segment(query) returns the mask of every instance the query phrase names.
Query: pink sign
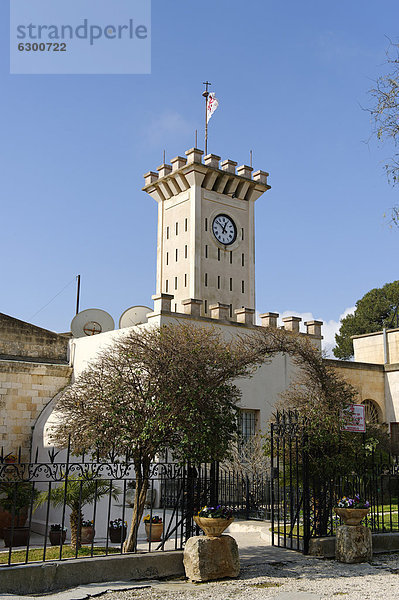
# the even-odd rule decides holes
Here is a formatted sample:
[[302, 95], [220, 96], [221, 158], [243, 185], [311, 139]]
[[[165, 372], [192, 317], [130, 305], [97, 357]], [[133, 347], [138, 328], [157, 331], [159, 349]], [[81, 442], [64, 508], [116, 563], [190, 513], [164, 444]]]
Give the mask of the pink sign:
[[350, 404], [347, 409], [341, 412], [341, 431], [360, 432], [366, 432], [365, 409], [364, 405], [358, 404]]

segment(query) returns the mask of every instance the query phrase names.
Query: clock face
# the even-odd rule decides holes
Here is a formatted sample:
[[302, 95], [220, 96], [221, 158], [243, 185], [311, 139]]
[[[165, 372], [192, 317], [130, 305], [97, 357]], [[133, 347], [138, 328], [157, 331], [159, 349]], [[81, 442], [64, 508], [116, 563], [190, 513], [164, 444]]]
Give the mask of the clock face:
[[218, 242], [224, 245], [230, 245], [236, 240], [237, 236], [237, 229], [235, 224], [233, 220], [228, 216], [224, 214], [219, 214], [214, 218], [212, 225], [212, 230], [215, 237]]

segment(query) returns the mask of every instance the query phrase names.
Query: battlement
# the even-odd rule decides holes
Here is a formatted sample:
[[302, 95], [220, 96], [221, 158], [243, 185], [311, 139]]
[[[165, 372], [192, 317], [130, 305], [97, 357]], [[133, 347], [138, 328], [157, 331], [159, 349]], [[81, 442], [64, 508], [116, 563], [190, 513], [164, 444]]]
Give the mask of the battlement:
[[[209, 306], [209, 316], [200, 316], [200, 308], [203, 302], [202, 300], [190, 298], [182, 301], [184, 308], [184, 313], [177, 313], [172, 311], [172, 301], [174, 297], [172, 294], [159, 294], [152, 296], [154, 303], [154, 311], [151, 316], [165, 315], [169, 316], [172, 315], [188, 317], [209, 321], [217, 320], [224, 323], [238, 324], [250, 327], [258, 327], [255, 324], [255, 310], [250, 308], [235, 309], [235, 319], [229, 316], [229, 305], [218, 302]], [[289, 316], [282, 319], [284, 324], [281, 328], [291, 332], [300, 334], [309, 336], [314, 339], [323, 340], [322, 331], [323, 321], [315, 320], [305, 322], [306, 332], [300, 333], [300, 323], [302, 319], [296, 316]], [[261, 327], [278, 328], [278, 323], [279, 313], [267, 312], [260, 315]]]
[[246, 201], [255, 200], [271, 187], [267, 182], [268, 172], [260, 170], [253, 172], [252, 166], [244, 165], [236, 167], [238, 163], [230, 159], [221, 161], [221, 157], [215, 154], [209, 154], [203, 158], [203, 150], [192, 148], [185, 152], [186, 157], [177, 156], [170, 161], [171, 164], [164, 163], [158, 167], [156, 171], [150, 171], [144, 175], [145, 186], [141, 189], [149, 194], [158, 202], [164, 201], [193, 187], [198, 186], [209, 191]]

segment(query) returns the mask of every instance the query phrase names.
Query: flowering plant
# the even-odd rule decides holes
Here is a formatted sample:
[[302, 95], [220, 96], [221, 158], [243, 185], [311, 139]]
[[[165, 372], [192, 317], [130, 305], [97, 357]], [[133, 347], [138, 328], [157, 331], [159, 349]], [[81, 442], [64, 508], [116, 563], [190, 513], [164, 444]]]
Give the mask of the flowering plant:
[[93, 527], [93, 520], [82, 520], [81, 525], [81, 527]]
[[125, 529], [127, 526], [127, 522], [122, 520], [121, 518], [117, 518], [119, 519], [111, 520], [110, 519], [109, 526], [110, 528], [114, 529], [118, 529], [122, 528], [122, 525]]
[[62, 527], [61, 524], [51, 524], [50, 526], [50, 530], [53, 531], [67, 531], [67, 529], [66, 527]]
[[143, 519], [144, 523], [148, 523], [152, 522], [154, 524], [158, 524], [162, 523], [162, 517], [160, 517], [156, 515], [153, 515], [151, 518], [150, 514], [147, 514]]
[[209, 518], [215, 518], [230, 519], [232, 516], [232, 510], [228, 508], [219, 505], [215, 507], [210, 507], [206, 506], [201, 509], [198, 514], [198, 517]]
[[367, 500], [363, 500], [357, 493], [353, 498], [344, 497], [340, 499], [337, 503], [337, 507], [341, 508], [364, 509], [369, 508], [370, 504]]

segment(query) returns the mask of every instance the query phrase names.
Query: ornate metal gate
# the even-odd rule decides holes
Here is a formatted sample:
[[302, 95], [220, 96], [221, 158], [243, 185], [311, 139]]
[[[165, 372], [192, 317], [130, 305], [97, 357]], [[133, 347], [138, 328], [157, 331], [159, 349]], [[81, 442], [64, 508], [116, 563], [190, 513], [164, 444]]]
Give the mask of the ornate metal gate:
[[304, 443], [306, 434], [303, 424], [295, 411], [278, 411], [275, 416], [275, 420], [271, 423], [271, 507], [272, 545], [279, 546], [301, 551], [305, 554], [309, 552], [310, 526], [309, 477], [308, 460]]

